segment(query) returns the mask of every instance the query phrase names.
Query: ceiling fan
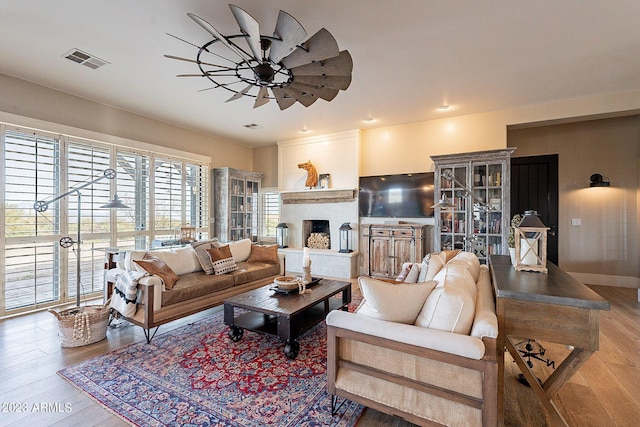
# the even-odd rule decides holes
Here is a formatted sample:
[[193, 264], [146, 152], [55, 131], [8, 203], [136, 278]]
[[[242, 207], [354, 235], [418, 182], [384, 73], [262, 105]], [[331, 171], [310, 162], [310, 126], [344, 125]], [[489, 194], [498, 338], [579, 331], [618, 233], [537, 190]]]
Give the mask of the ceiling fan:
[[191, 13], [186, 14], [212, 36], [211, 40], [201, 46], [189, 42], [173, 35], [169, 35], [199, 49], [195, 59], [166, 55], [170, 59], [196, 63], [200, 74], [181, 74], [176, 77], [206, 77], [214, 86], [206, 89], [224, 88], [234, 94], [225, 102], [237, 100], [245, 96], [255, 98], [254, 109], [274, 99], [282, 111], [298, 102], [307, 108], [320, 98], [330, 102], [342, 90], [346, 90], [350, 86], [353, 64], [351, 56], [347, 50], [340, 51], [334, 37], [324, 27], [306, 40], [307, 33], [298, 21], [291, 15], [280, 9], [273, 36], [261, 35], [258, 22], [248, 13], [236, 5], [229, 4], [230, 9], [240, 28], [241, 34], [225, 36], [204, 19]]

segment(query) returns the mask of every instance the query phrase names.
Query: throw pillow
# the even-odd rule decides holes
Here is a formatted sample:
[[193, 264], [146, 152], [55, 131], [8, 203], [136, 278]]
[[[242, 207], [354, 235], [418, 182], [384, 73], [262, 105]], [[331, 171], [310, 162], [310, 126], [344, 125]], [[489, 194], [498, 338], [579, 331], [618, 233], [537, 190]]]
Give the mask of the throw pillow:
[[374, 279], [366, 276], [361, 276], [358, 280], [364, 299], [362, 305], [357, 309], [357, 314], [377, 319], [407, 324], [413, 324], [429, 294], [437, 284], [433, 281], [416, 284], [396, 284]]
[[209, 275], [213, 274], [214, 271], [210, 256], [208, 255], [207, 249], [214, 248], [219, 246], [217, 237], [216, 239], [206, 241], [194, 242], [190, 244], [194, 249], [199, 262], [204, 272]]
[[429, 258], [429, 262], [427, 267], [427, 271], [425, 275], [424, 280], [428, 281], [429, 280], [433, 280], [436, 275], [442, 268], [446, 262], [445, 257], [440, 253], [432, 253]]
[[411, 269], [412, 265], [413, 264], [409, 262], [405, 262], [402, 267], [402, 269], [400, 273], [395, 280], [399, 282], [404, 282]]
[[230, 241], [229, 245], [232, 256], [235, 262], [242, 262], [247, 261], [251, 253], [252, 241], [249, 238], [231, 242]]
[[142, 260], [133, 260], [137, 264], [150, 274], [158, 276], [163, 280], [166, 289], [172, 289], [179, 278], [173, 270], [163, 261], [159, 258], [149, 253], [146, 253]]
[[429, 263], [431, 256], [431, 254], [427, 254], [423, 259], [420, 266], [420, 273], [417, 282], [422, 282], [427, 281], [427, 276]]
[[272, 264], [278, 264], [278, 246], [276, 245], [262, 246], [264, 245], [252, 245], [251, 253], [246, 262], [262, 262]]
[[231, 254], [231, 251], [229, 245], [226, 245], [219, 248], [214, 248], [206, 249], [211, 259], [215, 275], [220, 275], [232, 272], [232, 271], [239, 270]]
[[416, 283], [420, 274], [420, 264], [418, 263], [412, 263], [411, 269], [410, 270], [406, 278], [405, 279], [404, 283]]

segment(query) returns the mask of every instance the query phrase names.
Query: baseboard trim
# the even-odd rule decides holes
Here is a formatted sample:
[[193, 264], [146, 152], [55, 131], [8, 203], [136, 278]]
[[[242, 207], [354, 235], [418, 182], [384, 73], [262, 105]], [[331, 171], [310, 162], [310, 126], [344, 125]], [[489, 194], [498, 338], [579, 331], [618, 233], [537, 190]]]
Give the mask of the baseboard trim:
[[586, 273], [569, 272], [569, 274], [578, 280], [586, 284], [600, 285], [605, 286], [613, 286], [631, 288], [640, 288], [640, 278], [636, 277], [607, 275]]

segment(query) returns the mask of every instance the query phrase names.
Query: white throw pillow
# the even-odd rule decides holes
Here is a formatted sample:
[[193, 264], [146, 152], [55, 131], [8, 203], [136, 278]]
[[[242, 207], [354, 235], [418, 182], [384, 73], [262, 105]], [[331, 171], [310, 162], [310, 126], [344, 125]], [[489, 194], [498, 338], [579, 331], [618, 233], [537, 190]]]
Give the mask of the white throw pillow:
[[406, 278], [405, 277], [404, 283], [414, 283], [418, 282], [418, 278], [420, 274], [420, 264], [418, 263], [412, 263], [411, 268]]
[[251, 248], [252, 244], [250, 239], [246, 238], [248, 239], [244, 239], [237, 241], [229, 242], [229, 247], [231, 251], [233, 259], [237, 263], [246, 261], [249, 257], [251, 253]]
[[413, 284], [396, 284], [378, 280], [366, 276], [362, 276], [358, 279], [360, 288], [364, 297], [364, 301], [358, 309], [357, 314], [377, 319], [407, 324], [413, 324], [430, 292], [431, 292], [437, 283], [433, 281]]
[[126, 252], [124, 263], [124, 270], [130, 270], [142, 272], [147, 272], [143, 268], [133, 261], [142, 260], [147, 252], [146, 250], [132, 250]]
[[185, 247], [167, 251], [152, 251], [151, 253], [166, 263], [177, 275], [181, 275], [194, 272], [202, 269], [196, 255], [195, 250], [190, 246]]
[[431, 256], [431, 254], [427, 254], [423, 259], [420, 266], [420, 273], [417, 282], [423, 282], [427, 280], [428, 269], [429, 263]]
[[463, 266], [452, 266], [446, 265], [436, 276], [434, 280], [439, 283], [427, 298], [422, 309], [416, 318], [415, 325], [428, 328], [469, 335], [474, 319], [476, 292], [470, 291], [476, 286], [470, 273]]
[[433, 280], [436, 275], [442, 268], [446, 264], [446, 260], [444, 256], [438, 253], [432, 253], [430, 255], [427, 272], [424, 278], [425, 281]]

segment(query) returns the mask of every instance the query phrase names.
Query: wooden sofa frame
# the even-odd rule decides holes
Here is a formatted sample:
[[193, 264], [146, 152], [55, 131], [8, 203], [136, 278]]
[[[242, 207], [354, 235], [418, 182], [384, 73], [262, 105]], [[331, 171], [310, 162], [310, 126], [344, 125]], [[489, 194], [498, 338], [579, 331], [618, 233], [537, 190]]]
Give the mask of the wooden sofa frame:
[[[398, 416], [410, 422], [420, 425], [441, 425], [436, 422], [424, 419], [396, 408], [385, 405], [340, 389], [335, 386], [339, 368], [344, 368], [441, 398], [482, 410], [482, 426], [496, 426], [498, 421], [497, 389], [498, 371], [496, 338], [482, 338], [485, 348], [485, 354], [479, 361], [452, 354], [425, 348], [328, 325], [327, 358], [327, 388], [332, 397], [332, 411], [337, 403], [336, 397], [341, 397], [366, 406], [387, 414]], [[473, 397], [455, 391], [443, 389], [427, 382], [419, 381], [340, 359], [340, 339], [358, 341], [375, 346], [406, 353], [423, 358], [454, 365], [478, 371], [482, 374], [482, 398]]]

